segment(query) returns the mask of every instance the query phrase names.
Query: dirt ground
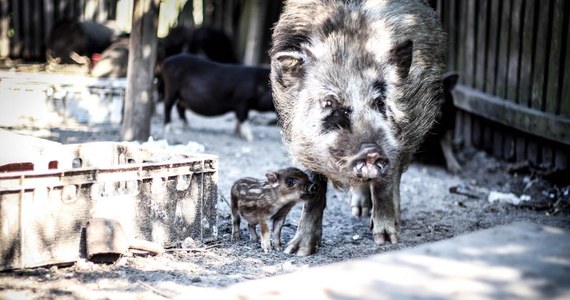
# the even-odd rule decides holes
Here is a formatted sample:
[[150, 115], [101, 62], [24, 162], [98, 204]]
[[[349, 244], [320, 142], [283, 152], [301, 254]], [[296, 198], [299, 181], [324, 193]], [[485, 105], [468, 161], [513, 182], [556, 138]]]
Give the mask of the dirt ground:
[[[323, 224], [323, 241], [318, 253], [307, 257], [298, 257], [278, 252], [262, 253], [259, 243], [249, 242], [245, 223], [241, 228], [242, 241], [230, 241], [231, 220], [227, 201], [232, 183], [242, 176], [263, 177], [266, 171], [289, 166], [290, 162], [282, 146], [278, 127], [274, 125], [275, 115], [253, 113], [251, 125], [255, 139], [252, 143], [241, 140], [233, 135], [234, 118], [231, 114], [214, 118], [205, 118], [189, 113], [190, 129], [184, 130], [173, 112], [175, 131], [167, 138], [170, 144], [185, 144], [192, 140], [204, 146], [205, 152], [219, 155], [219, 195], [218, 240], [207, 243], [186, 241], [185, 246], [192, 251], [171, 251], [155, 257], [127, 255], [114, 264], [107, 265], [81, 261], [74, 265], [13, 271], [0, 273], [0, 298], [13, 299], [46, 299], [173, 298], [179, 296], [191, 296], [193, 289], [202, 287], [221, 288], [240, 282], [268, 277], [326, 264], [383, 253], [434, 242], [470, 232], [516, 221], [524, 221], [570, 228], [570, 186], [559, 173], [554, 178], [562, 181], [556, 185], [539, 177], [536, 170], [495, 160], [485, 153], [471, 149], [461, 149], [457, 155], [464, 168], [462, 174], [450, 175], [442, 166], [413, 163], [403, 177], [401, 189], [402, 221], [400, 243], [396, 245], [378, 245], [373, 243], [368, 227], [369, 220], [351, 217], [348, 193], [330, 189]], [[97, 141], [119, 141], [119, 126], [69, 124], [39, 128], [18, 127], [11, 130], [65, 143]], [[529, 196], [531, 200], [518, 205], [499, 202], [491, 204], [486, 197], [489, 191]], [[282, 237], [285, 243], [293, 236], [301, 213], [301, 206], [296, 206], [287, 218]], [[152, 135], [155, 140], [163, 139], [162, 110], [159, 105], [152, 123]]]

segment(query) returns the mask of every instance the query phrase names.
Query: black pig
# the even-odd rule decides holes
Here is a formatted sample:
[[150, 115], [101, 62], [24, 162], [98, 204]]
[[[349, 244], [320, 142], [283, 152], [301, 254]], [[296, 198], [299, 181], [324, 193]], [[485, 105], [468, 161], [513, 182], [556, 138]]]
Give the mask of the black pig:
[[187, 126], [187, 121], [184, 113], [184, 109], [189, 109], [198, 114], [206, 116], [217, 116], [230, 112], [234, 112], [237, 118], [236, 133], [241, 137], [247, 140], [252, 140], [252, 135], [247, 123], [248, 114], [251, 109], [259, 111], [274, 111], [272, 100], [271, 91], [269, 87], [269, 68], [254, 67], [230, 64], [223, 64], [207, 60], [191, 54], [179, 54], [164, 60], [162, 73], [165, 91], [164, 103], [165, 125], [165, 132], [169, 131], [170, 116], [172, 107], [176, 103], [179, 116]]
[[93, 54], [103, 52], [114, 41], [121, 36], [120, 32], [110, 24], [102, 24], [89, 21], [82, 22], [66, 19], [62, 19], [54, 24], [53, 28], [51, 29], [49, 39], [47, 45], [47, 58], [49, 62], [54, 62], [62, 64], [87, 64]]
[[426, 136], [419, 149], [416, 155], [419, 161], [429, 163], [434, 163], [438, 164], [444, 162], [448, 172], [455, 174], [461, 172], [461, 167], [453, 151], [452, 135], [455, 127], [456, 109], [453, 100], [452, 90], [455, 88], [459, 77], [457, 73], [449, 73], [444, 76], [443, 81], [443, 94], [440, 100], [441, 108], [437, 116], [434, 126]]

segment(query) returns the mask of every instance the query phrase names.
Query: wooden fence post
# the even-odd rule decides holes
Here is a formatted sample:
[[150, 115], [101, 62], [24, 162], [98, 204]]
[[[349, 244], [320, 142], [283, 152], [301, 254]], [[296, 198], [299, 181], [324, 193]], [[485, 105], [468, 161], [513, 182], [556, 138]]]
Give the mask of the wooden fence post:
[[248, 26], [248, 30], [246, 42], [245, 54], [244, 63], [247, 65], [258, 65], [262, 47], [263, 29], [262, 27], [264, 24], [267, 11], [268, 2], [263, 0], [249, 0], [249, 7], [245, 8], [250, 10], [250, 18]]
[[160, 0], [135, 0], [131, 34], [130, 37], [126, 95], [124, 105], [121, 135], [122, 140], [129, 141], [146, 141], [150, 135], [150, 122], [152, 114], [153, 96], [153, 80], [157, 49], [158, 8]]
[[10, 52], [9, 37], [9, 23], [8, 0], [1, 0], [0, 3], [0, 59], [7, 58]]

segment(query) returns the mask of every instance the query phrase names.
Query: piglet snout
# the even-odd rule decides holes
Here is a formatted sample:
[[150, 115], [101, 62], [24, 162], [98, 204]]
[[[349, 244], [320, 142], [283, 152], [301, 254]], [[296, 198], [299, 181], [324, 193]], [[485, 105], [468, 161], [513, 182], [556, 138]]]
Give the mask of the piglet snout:
[[317, 188], [316, 184], [315, 184], [311, 182], [305, 186], [305, 192], [309, 194], [315, 194], [317, 192]]

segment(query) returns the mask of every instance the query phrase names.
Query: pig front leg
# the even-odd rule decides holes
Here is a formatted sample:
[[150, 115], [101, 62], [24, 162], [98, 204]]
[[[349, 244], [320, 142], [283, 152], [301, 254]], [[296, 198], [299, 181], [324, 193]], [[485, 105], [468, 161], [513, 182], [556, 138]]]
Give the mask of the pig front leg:
[[272, 250], [271, 249], [270, 232], [267, 221], [265, 220], [259, 220], [261, 236], [261, 246], [265, 253], [267, 253]]
[[320, 174], [315, 174], [313, 181], [316, 187], [317, 192], [314, 198], [304, 204], [302, 213], [295, 236], [293, 238], [288, 244], [284, 252], [290, 254], [296, 254], [299, 256], [306, 256], [315, 253], [320, 245], [322, 234], [322, 220], [324, 209], [326, 205], [327, 178]]
[[235, 134], [241, 138], [249, 142], [254, 140], [253, 139], [253, 134], [249, 125], [247, 121], [248, 117], [248, 112], [247, 108], [243, 108], [239, 107], [241, 108], [236, 109], [235, 115], [236, 117]]
[[246, 141], [250, 142], [253, 141], [253, 134], [248, 122], [246, 121], [241, 122], [238, 120], [236, 120], [235, 130], [235, 134], [239, 137]]
[[177, 102], [176, 105], [176, 107], [179, 118], [183, 123], [184, 129], [188, 131], [189, 127], [188, 121], [185, 114], [186, 108], [184, 105], [179, 102]]
[[383, 184], [375, 183], [370, 185], [371, 195], [373, 203], [371, 222], [370, 224], [374, 241], [379, 244], [384, 244], [387, 240], [394, 244], [398, 243], [398, 238], [400, 227], [400, 195], [399, 188], [401, 176], [401, 171], [394, 175], [394, 181], [385, 185]]
[[239, 240], [240, 238], [240, 226], [241, 218], [239, 212], [238, 204], [239, 198], [236, 193], [235, 194], [232, 190], [231, 199], [231, 207], [232, 229], [232, 235], [231, 239], [234, 240]]
[[281, 219], [274, 219], [273, 222], [273, 245], [274, 249], [278, 251], [282, 250], [281, 245], [281, 233], [283, 225], [285, 220], [284, 218], [279, 218]]
[[257, 225], [253, 224], [248, 224], [248, 230], [250, 234], [250, 240], [253, 241], [257, 241], [258, 239], [257, 233], [255, 227]]
[[370, 216], [370, 211], [372, 206], [371, 197], [371, 190], [369, 185], [364, 185], [351, 188], [351, 207], [353, 216], [362, 217], [366, 217]]
[[273, 218], [272, 231], [273, 229], [273, 245], [274, 249], [280, 251], [281, 249], [281, 236], [282, 228], [283, 226], [287, 215], [295, 203], [290, 203], [281, 209]]
[[461, 166], [457, 160], [453, 152], [452, 145], [452, 132], [448, 130], [445, 134], [440, 140], [440, 144], [445, 160], [447, 169], [450, 173], [455, 174], [461, 172]]
[[232, 212], [232, 234], [231, 239], [234, 240], [239, 240], [240, 238], [240, 230], [239, 232], [240, 223], [241, 219], [239, 215]]

